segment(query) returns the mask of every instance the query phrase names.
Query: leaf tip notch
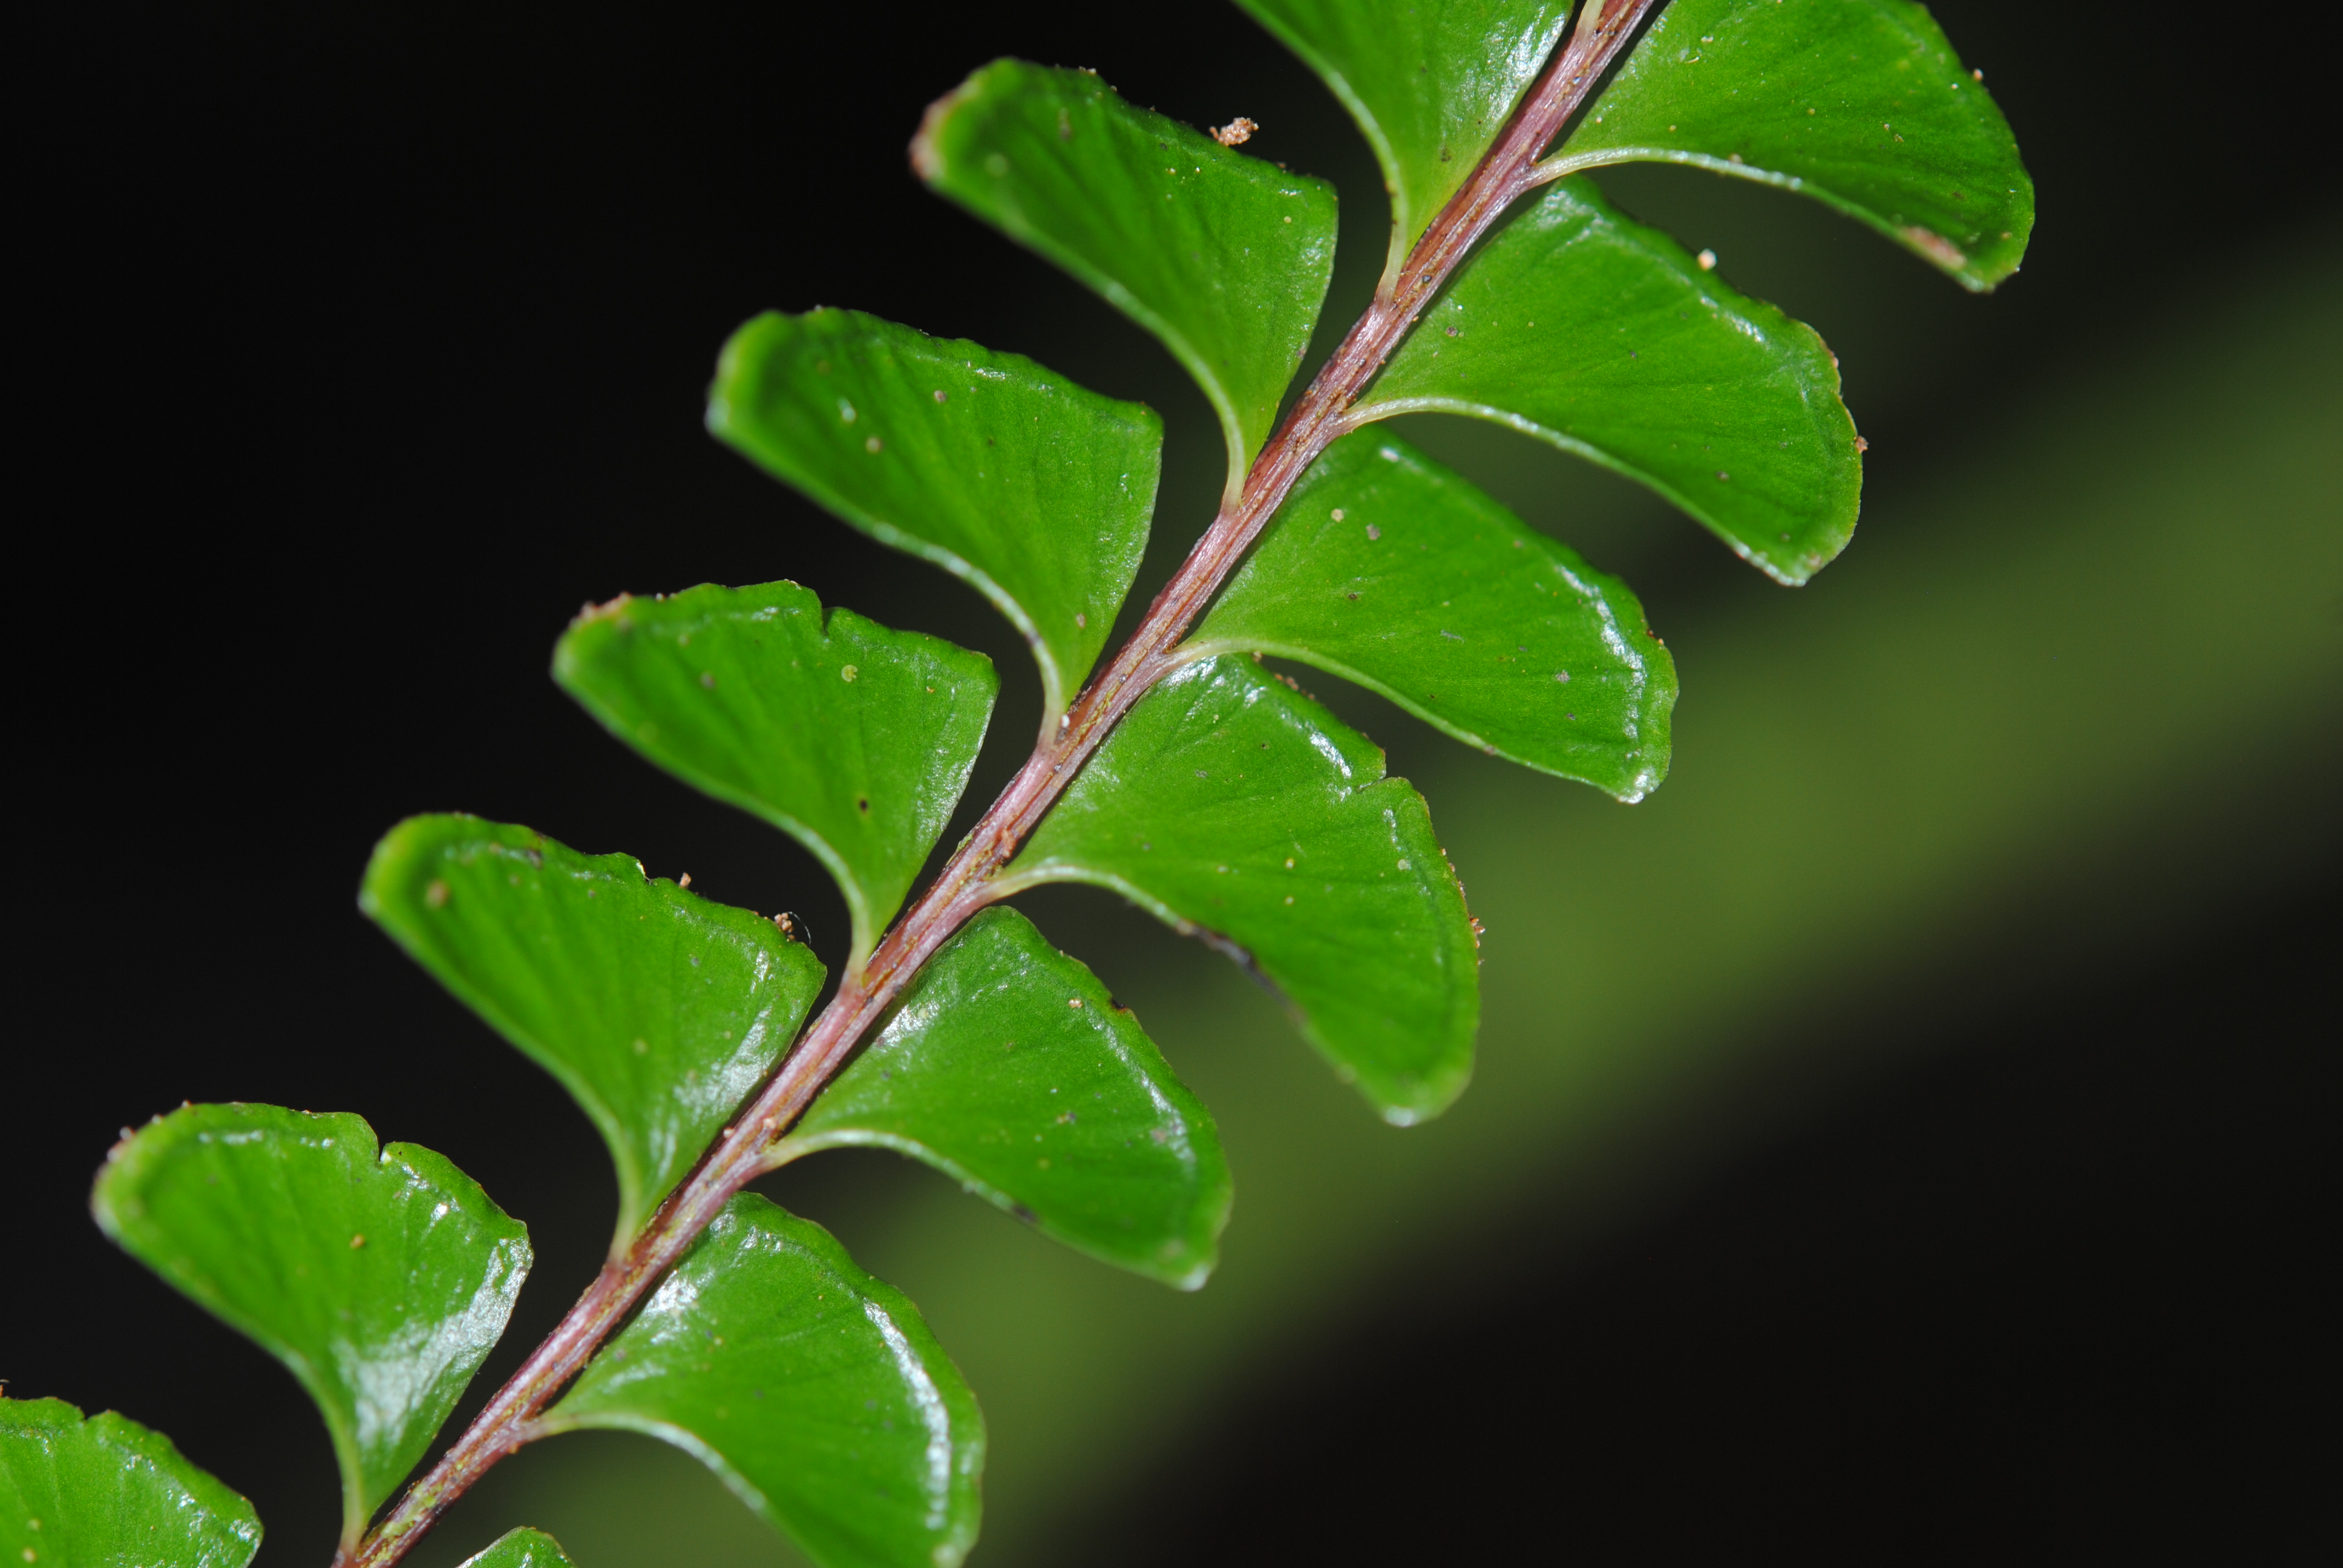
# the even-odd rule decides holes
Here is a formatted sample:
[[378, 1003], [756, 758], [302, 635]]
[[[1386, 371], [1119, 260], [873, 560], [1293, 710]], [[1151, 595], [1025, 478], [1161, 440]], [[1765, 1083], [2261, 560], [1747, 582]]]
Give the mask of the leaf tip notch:
[[1268, 439], [1284, 392], [1302, 360], [1331, 278], [1337, 228], [1332, 186], [1236, 151], [1210, 135], [1128, 103], [1094, 74], [1002, 58], [982, 67], [930, 107], [914, 146], [913, 164], [930, 187], [1069, 273], [1156, 337], [1199, 384], [1222, 423], [1231, 462], [1225, 495], [1233, 502], [1252, 459]]
[[703, 792], [757, 816], [803, 843], [838, 882], [853, 926], [848, 973], [857, 973], [900, 905], [961, 794], [988, 729], [1000, 680], [989, 657], [922, 634], [894, 630], [841, 608], [826, 608], [810, 590], [786, 580], [737, 589], [707, 584], [673, 595], [631, 600], [622, 615], [579, 618], [557, 644], [553, 678], [614, 736], [649, 761]]
[[527, 827], [451, 814], [410, 818], [386, 835], [367, 865], [360, 905], [419, 966], [565, 1088], [602, 1136], [617, 1175], [619, 1204], [611, 1250], [619, 1253], [794, 1038], [825, 978], [820, 960], [756, 912], [708, 900], [669, 880], [650, 879], [628, 854], [587, 856]]
[[159, 1564], [168, 1568], [246, 1568], [264, 1538], [262, 1525], [250, 1502], [184, 1457], [167, 1436], [110, 1410], [85, 1419], [80, 1409], [59, 1399], [11, 1399], [0, 1391], [0, 1562], [8, 1564]]
[[102, 1231], [190, 1299], [274, 1355], [300, 1382], [325, 1420], [343, 1477], [343, 1546], [354, 1548], [371, 1516], [421, 1458], [504, 1327], [533, 1258], [525, 1229], [445, 1157], [411, 1144], [378, 1145], [371, 1126], [354, 1113], [317, 1114], [258, 1104], [189, 1104], [149, 1122], [113, 1152], [93, 1185], [92, 1210]]
[[851, 527], [962, 578], [990, 600], [1027, 641], [1041, 670], [1046, 730], [1071, 700], [1101, 651], [1143, 557], [1160, 478], [1162, 421], [1151, 408], [1097, 395], [1032, 360], [963, 340], [942, 339], [859, 312], [823, 307], [795, 317], [770, 311], [746, 323], [725, 346], [709, 397], [709, 427], [721, 440]]

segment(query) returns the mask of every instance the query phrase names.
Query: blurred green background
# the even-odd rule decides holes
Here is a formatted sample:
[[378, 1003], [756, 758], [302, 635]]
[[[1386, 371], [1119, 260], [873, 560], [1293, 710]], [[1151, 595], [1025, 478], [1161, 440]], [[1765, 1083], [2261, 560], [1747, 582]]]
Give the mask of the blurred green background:
[[[991, 1422], [982, 1563], [1727, 1559], [1776, 1550], [1868, 1561], [2230, 1553], [2319, 1533], [2311, 1366], [2342, 1303], [2315, 1269], [2334, 1234], [2338, 810], [2343, 793], [2343, 198], [2317, 146], [2326, 51], [2315, 39], [2210, 65], [2197, 7], [2031, 10], [1960, 3], [1935, 10], [2010, 114], [2042, 192], [2034, 256], [1998, 296], [1976, 299], [1811, 203], [1682, 170], [1618, 170], [1605, 187], [1827, 337], [1872, 449], [1855, 543], [1806, 589], [1776, 588], [1633, 486], [1496, 428], [1419, 417], [1407, 435], [1639, 590], [1683, 677], [1672, 777], [1634, 809], [1490, 761], [1322, 677], [1297, 671], [1424, 790], [1486, 935], [1480, 1069], [1454, 1111], [1406, 1132], [1380, 1125], [1238, 974], [1101, 894], [1058, 889], [1021, 906], [1111, 985], [1221, 1121], [1239, 1191], [1219, 1274], [1184, 1296], [1089, 1264], [891, 1155], [831, 1152], [767, 1184], [920, 1302]], [[17, 665], [25, 774], [4, 1172], [36, 1284], [0, 1291], [0, 1378], [152, 1422], [261, 1505], [265, 1565], [325, 1560], [335, 1505], [323, 1436], [288, 1378], [97, 1239], [82, 1203], [114, 1128], [191, 1096], [347, 1110], [447, 1154], [531, 1226], [540, 1263], [474, 1404], [591, 1274], [607, 1233], [610, 1181], [583, 1121], [349, 911], [367, 844], [402, 814], [455, 808], [525, 822], [742, 904], [799, 910], [834, 964], [845, 921], [809, 857], [624, 757], [543, 679], [549, 642], [581, 598], [789, 575], [862, 612], [992, 652], [1005, 692], [966, 818], [1016, 763], [1038, 702], [1015, 640], [970, 594], [845, 533], [707, 442], [696, 404], [716, 344], [754, 309], [846, 304], [1021, 352], [1167, 416], [1167, 472], [1141, 604], [1205, 521], [1221, 479], [1211, 417], [1157, 348], [1104, 307], [918, 190], [900, 154], [921, 105], [995, 53], [1097, 67], [1131, 97], [1197, 124], [1260, 120], [1259, 153], [1335, 179], [1346, 201], [1331, 332], [1364, 300], [1385, 221], [1371, 165], [1328, 95], [1233, 12], [869, 3], [850, 8], [216, 7], [21, 19], [26, 180], [44, 285], [26, 296], [26, 630]], [[580, 1434], [503, 1464], [413, 1560], [446, 1568], [513, 1523], [548, 1528], [588, 1568], [791, 1562], [695, 1462], [644, 1439]]]
[[[1202, 1293], [1183, 1297], [1091, 1265], [936, 1181], [869, 1157], [854, 1173], [774, 1182], [775, 1195], [824, 1220], [871, 1269], [910, 1291], [983, 1396], [991, 1431], [985, 1558], [1046, 1562], [1061, 1524], [1243, 1412], [1247, 1388], [1324, 1337], [1327, 1322], [1413, 1294], [1469, 1291], [1519, 1250], [1564, 1256], [1732, 1173], [1736, 1151], [1833, 1112], [1921, 1044], [1893, 1002], [1964, 974], [1978, 988], [2075, 984], [2128, 949], [2154, 950], [2334, 872], [2343, 710], [2343, 281], [2319, 234], [2234, 266], [2201, 320], [2056, 372], [1976, 414], [1935, 475], [1869, 507], [1858, 546], [1805, 592], [1718, 596], [1662, 623], [1685, 678], [1674, 775], [1635, 809], [1453, 749], [1384, 710], [1365, 717], [1428, 795], [1482, 920], [1487, 1014], [1474, 1088], [1447, 1117], [1403, 1134], [1381, 1126], [1301, 1048], [1269, 999], [1211, 958], [1071, 895], [1033, 912], [1105, 975], [1221, 1119], [1242, 1194], [1221, 1271]], [[510, 1523], [538, 1523], [595, 1564], [789, 1561], [688, 1461], [616, 1438], [565, 1441], [512, 1462], [449, 1523], [440, 1557]], [[1526, 446], [1430, 427], [1414, 435], [1546, 523], [1582, 505], [1639, 512]], [[1853, 999], [1876, 1002], [1881, 1021], [1851, 1040], [1829, 1036]]]

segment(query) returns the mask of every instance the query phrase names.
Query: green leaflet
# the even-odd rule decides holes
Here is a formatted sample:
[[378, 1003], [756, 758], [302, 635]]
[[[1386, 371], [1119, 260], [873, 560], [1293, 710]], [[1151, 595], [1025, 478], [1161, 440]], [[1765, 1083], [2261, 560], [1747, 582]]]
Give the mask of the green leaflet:
[[1573, 7], [1566, 0], [1239, 0], [1237, 4], [1309, 65], [1344, 106], [1375, 153], [1393, 205], [1393, 232], [1385, 277], [1393, 276], [1409, 248], [1471, 175], [1559, 40]]
[[184, 1458], [166, 1436], [110, 1411], [84, 1421], [81, 1411], [57, 1399], [18, 1401], [0, 1396], [0, 1563], [64, 1568], [242, 1568], [257, 1552], [263, 1531], [250, 1503]]
[[1584, 780], [1631, 802], [1658, 785], [1668, 766], [1670, 713], [1677, 690], [1673, 663], [1627, 588], [1525, 525], [1471, 483], [1388, 435], [1366, 429], [1337, 440], [1295, 486], [1253, 551], [1190, 639], [1189, 653], [1266, 652], [1300, 660], [1367, 686], [1462, 740], [1542, 770]]
[[1282, 396], [1306, 348], [1332, 275], [1336, 204], [1331, 186], [1232, 152], [1195, 130], [1124, 102], [1092, 72], [1051, 69], [1007, 58], [981, 68], [930, 108], [911, 149], [915, 168], [931, 186], [1072, 274], [1157, 336], [1198, 381], [1221, 418], [1231, 457], [1231, 493], [1268, 436]]
[[998, 907], [980, 913], [920, 970], [881, 1035], [816, 1100], [786, 1144], [810, 1150], [843, 1144], [880, 1144], [920, 1160], [963, 1181], [971, 1191], [1089, 1254], [1188, 1290], [1201, 1287], [1212, 1267], [1232, 1201], [1227, 1167], [1210, 1113], [1175, 1078], [1152, 1042], [1086, 967], [1054, 949], [1021, 914]]
[[531, 1257], [525, 1230], [442, 1156], [407, 1143], [378, 1148], [373, 1131], [356, 1114], [315, 1115], [262, 1104], [189, 1105], [155, 1121], [113, 1149], [96, 1181], [92, 1207], [100, 1229], [191, 1299], [275, 1354], [303, 1384], [324, 1414], [344, 1481], [344, 1545], [355, 1543], [373, 1512], [417, 1463], [504, 1326]]
[[467, 1560], [459, 1568], [575, 1568], [554, 1538], [535, 1529], [520, 1528], [511, 1531], [480, 1553]]
[[1731, 289], [1666, 236], [1624, 216], [1582, 177], [1559, 182], [1492, 238], [1456, 275], [1363, 399], [1363, 418], [1427, 410], [1473, 415], [1505, 424], [1639, 479], [1673, 501], [1779, 581], [1800, 584], [1843, 549], [1855, 524], [1861, 478], [1858, 441], [1829, 351], [1813, 329]]
[[1422, 797], [1403, 780], [1384, 778], [1382, 752], [1322, 709], [1242, 658], [1219, 657], [1187, 664], [1144, 697], [1097, 751], [1005, 875], [1004, 889], [1057, 879], [1111, 887], [1182, 930], [1204, 935], [1252, 969], [1286, 1000], [1306, 1036], [1392, 1122], [1406, 1125], [1438, 1113], [1460, 1093], [1469, 1074], [1479, 1006], [1475, 940], [1458, 885], [1437, 844]]
[[1635, 159], [1691, 164], [1805, 192], [1885, 233], [1976, 290], [1988, 290], [2018, 268], [2034, 219], [2034, 192], [2007, 124], [1978, 80], [1962, 65], [1927, 11], [1908, 0], [1671, 0], [1549, 164], [1564, 172]]
[[625, 1328], [599, 1354], [541, 1424], [548, 1432], [589, 1428], [633, 1430], [659, 1437], [700, 1458], [752, 1510], [781, 1529], [823, 1568], [954, 1568], [976, 1538], [985, 1432], [973, 1395], [906, 1297], [860, 1271], [827, 1231], [750, 1193], [735, 1197]]
[[1151, 409], [1092, 394], [1027, 358], [922, 333], [857, 312], [821, 308], [796, 317], [769, 312], [744, 325], [725, 346], [709, 398], [709, 427], [719, 437], [858, 529], [962, 578], [989, 598], [1027, 640], [1041, 670], [1046, 725], [1071, 700], [1098, 656], [1143, 555], [1159, 477], [1161, 424]]
[[790, 582], [736, 589], [707, 585], [659, 598], [625, 598], [580, 615], [556, 647], [554, 678], [618, 737], [676, 776], [780, 828], [813, 851], [841, 886], [854, 927], [849, 970], [857, 973], [900, 904], [957, 803], [988, 726], [999, 679], [988, 658], [926, 635], [891, 630], [841, 608], [825, 614], [815, 594]]
[[361, 885], [360, 906], [427, 970], [567, 1088], [603, 1137], [616, 1167], [620, 1201], [613, 1251], [623, 1248], [789, 1044], [824, 980], [816, 958], [753, 912], [705, 900], [665, 879], [647, 880], [639, 864], [627, 855], [586, 856], [531, 829], [458, 814], [409, 818], [377, 844]]

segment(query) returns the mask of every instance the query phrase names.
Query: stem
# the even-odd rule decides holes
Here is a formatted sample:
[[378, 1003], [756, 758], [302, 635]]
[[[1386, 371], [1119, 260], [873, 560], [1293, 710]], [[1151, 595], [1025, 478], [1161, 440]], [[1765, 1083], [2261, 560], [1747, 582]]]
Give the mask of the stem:
[[1233, 506], [1226, 504], [1107, 669], [1090, 685], [962, 842], [940, 874], [839, 991], [761, 1091], [622, 1253], [607, 1263], [577, 1303], [435, 1466], [357, 1548], [338, 1554], [336, 1568], [389, 1568], [490, 1466], [535, 1438], [537, 1418], [738, 1191], [775, 1165], [774, 1146], [927, 960], [969, 919], [1004, 891], [994, 881], [1026, 837], [1123, 715], [1177, 663], [1173, 648], [1303, 473], [1328, 445], [1354, 427], [1348, 411], [1451, 273], [1518, 196], [1543, 181], [1535, 162], [1657, 0], [1588, 0], [1572, 35], [1471, 177], [1414, 245], [1403, 266], [1346, 336], [1254, 461]]

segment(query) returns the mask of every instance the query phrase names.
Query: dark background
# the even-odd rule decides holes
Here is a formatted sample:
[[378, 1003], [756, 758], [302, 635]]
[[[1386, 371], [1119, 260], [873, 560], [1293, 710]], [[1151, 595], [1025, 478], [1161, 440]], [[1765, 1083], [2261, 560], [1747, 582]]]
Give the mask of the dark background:
[[[512, 1343], [548, 1327], [606, 1239], [608, 1177], [582, 1118], [545, 1114], [550, 1086], [461, 1014], [354, 913], [356, 876], [376, 835], [406, 813], [461, 808], [640, 858], [720, 900], [802, 911], [834, 963], [846, 921], [810, 858], [612, 747], [543, 677], [552, 638], [581, 603], [625, 591], [795, 577], [833, 601], [991, 652], [1005, 694], [971, 799], [990, 799], [1039, 712], [1013, 640], [976, 598], [833, 525], [709, 442], [697, 405], [717, 344], [755, 310], [841, 303], [1023, 353], [1167, 415], [1167, 478], [1141, 604], [1210, 512], [1219, 438], [1202, 402], [1135, 327], [916, 186], [902, 150], [925, 103], [996, 54], [1098, 67], [1129, 97], [1198, 125], [1249, 112], [1269, 127], [1250, 150], [1337, 180], [1347, 201], [1332, 321], [1356, 309], [1383, 252], [1377, 178], [1330, 99], [1232, 8], [841, 6], [53, 9], [11, 21], [15, 403], [13, 1021], [0, 1071], [10, 1247], [0, 1269], [0, 1371], [13, 1394], [124, 1409], [255, 1497], [271, 1531], [263, 1563], [323, 1560], [336, 1523], [331, 1461], [296, 1387], [104, 1243], [85, 1218], [86, 1181], [119, 1127], [190, 1098], [362, 1111], [382, 1133], [447, 1151], [533, 1230], [541, 1261]], [[1066, 1561], [1709, 1560], [1725, 1553], [1953, 1562], [2333, 1549], [2334, 1455], [2308, 1402], [2333, 1317], [2336, 868], [2323, 850], [2260, 895], [2076, 975], [1977, 961], [2009, 979], [1815, 1002], [1810, 1029], [1850, 1040], [1891, 1025], [1942, 1046], [1746, 1151], [1685, 1201], [1566, 1261], [1461, 1261], [1444, 1307], [1356, 1312], [1121, 1494], [1066, 1503]], [[2023, 7], [1962, 3], [1934, 9], [2016, 125], [2044, 213], [2024, 275], [1985, 303], [1842, 228], [1830, 270], [1763, 278], [1772, 229], [1738, 227], [1750, 193], [1667, 176], [1614, 186], [1637, 210], [1747, 237], [1742, 281], [1825, 326], [1872, 446], [1875, 494], [1956, 461], [1973, 419], [2018, 387], [2187, 314], [2227, 258], [2329, 233], [2332, 42], [2185, 5]], [[1577, 541], [1672, 616], [1769, 590], [1692, 528]], [[1381, 1368], [1440, 1343], [1449, 1375], [1393, 1381]]]

